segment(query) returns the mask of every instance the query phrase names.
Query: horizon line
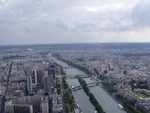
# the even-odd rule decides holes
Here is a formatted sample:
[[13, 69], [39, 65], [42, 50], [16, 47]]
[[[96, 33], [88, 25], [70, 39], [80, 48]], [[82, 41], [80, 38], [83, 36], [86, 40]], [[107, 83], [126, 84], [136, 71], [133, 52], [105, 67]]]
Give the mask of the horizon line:
[[82, 43], [78, 42], [72, 43], [68, 42], [70, 43], [34, 43], [30, 44], [32, 43], [28, 44], [8, 44], [0, 45], [0, 47], [7, 46], [30, 46], [43, 45], [62, 45], [69, 44], [67, 45], [71, 44], [69, 45], [80, 44], [129, 44], [127, 43], [132, 44], [145, 44], [143, 43], [147, 44], [150, 43], [150, 42], [80, 42]]

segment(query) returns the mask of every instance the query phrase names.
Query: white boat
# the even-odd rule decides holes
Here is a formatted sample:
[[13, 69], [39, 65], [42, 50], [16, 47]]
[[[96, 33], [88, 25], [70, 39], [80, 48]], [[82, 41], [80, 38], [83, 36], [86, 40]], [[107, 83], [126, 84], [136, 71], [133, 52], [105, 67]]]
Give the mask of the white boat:
[[72, 90], [74, 87], [75, 86], [71, 86]]
[[80, 111], [77, 107], [74, 111], [76, 112], [74, 113], [80, 113]]
[[122, 111], [123, 107], [121, 104], [118, 104], [118, 106]]
[[99, 113], [96, 111], [94, 111], [94, 113]]
[[77, 108], [80, 108], [79, 103], [78, 99], [77, 101], [76, 99], [76, 104]]

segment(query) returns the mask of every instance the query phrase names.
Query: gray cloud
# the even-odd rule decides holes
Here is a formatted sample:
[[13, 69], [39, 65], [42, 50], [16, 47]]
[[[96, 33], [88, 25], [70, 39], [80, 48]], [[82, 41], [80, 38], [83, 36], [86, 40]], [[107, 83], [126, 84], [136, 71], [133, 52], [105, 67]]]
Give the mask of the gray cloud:
[[78, 42], [82, 42], [113, 41], [130, 41], [129, 38], [124, 39], [120, 37], [128, 37], [128, 32], [132, 32], [134, 34], [137, 29], [138, 24], [138, 30], [142, 30], [140, 33], [148, 32], [148, 30], [143, 31], [143, 25], [146, 26], [150, 25], [149, 19], [149, 15], [148, 11], [150, 3], [148, 0], [125, 0], [93, 0], [0, 0], [0, 44], [10, 44], [10, 43], [14, 44], [21, 43], [19, 44], [30, 43], [53, 43]]
[[135, 26], [143, 27], [147, 27], [150, 26], [150, 20], [149, 22], [150, 18], [150, 1], [148, 0], [140, 0], [134, 8], [132, 12], [132, 16], [133, 20]]

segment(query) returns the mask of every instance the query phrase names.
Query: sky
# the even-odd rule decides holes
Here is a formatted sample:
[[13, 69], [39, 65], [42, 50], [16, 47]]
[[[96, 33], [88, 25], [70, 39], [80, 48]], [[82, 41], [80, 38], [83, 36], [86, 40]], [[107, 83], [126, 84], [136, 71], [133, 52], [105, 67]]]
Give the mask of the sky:
[[0, 45], [29, 44], [40, 44], [63, 43], [79, 43], [102, 42], [150, 42], [150, 0], [0, 0]]

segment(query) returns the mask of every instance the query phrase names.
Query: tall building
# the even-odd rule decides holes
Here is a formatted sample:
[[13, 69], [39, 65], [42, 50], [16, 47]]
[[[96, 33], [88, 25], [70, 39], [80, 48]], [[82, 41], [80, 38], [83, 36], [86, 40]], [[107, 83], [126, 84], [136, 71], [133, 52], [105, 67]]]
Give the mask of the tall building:
[[34, 76], [35, 80], [35, 84], [37, 84], [37, 70], [35, 69], [34, 73], [35, 71]]
[[14, 113], [14, 110], [13, 105], [5, 105], [5, 113]]
[[31, 76], [27, 76], [27, 89], [29, 93], [32, 93], [32, 77]]
[[49, 64], [49, 75], [52, 75], [54, 78], [55, 80], [56, 69], [54, 64]]
[[35, 70], [37, 69], [33, 70], [32, 77], [32, 81], [34, 85], [33, 85], [36, 89], [37, 92], [39, 92], [39, 90], [44, 90], [44, 86], [42, 82], [42, 79], [44, 75], [44, 71], [42, 70]]
[[31, 105], [14, 105], [14, 113], [33, 113], [33, 106]]
[[33, 112], [36, 113], [40, 112], [40, 105], [42, 101], [43, 96], [39, 95], [35, 95], [31, 96], [26, 96], [21, 98], [15, 99], [12, 100], [12, 104], [19, 105], [17, 104], [22, 105], [32, 105], [33, 107]]
[[49, 70], [47, 69], [45, 70], [44, 71], [44, 77], [48, 77], [49, 73]]
[[24, 105], [18, 104], [14, 104], [12, 105], [6, 105], [5, 108], [5, 113], [33, 113], [33, 106], [31, 105]]
[[49, 64], [49, 71], [50, 83], [50, 87], [54, 87], [55, 85], [55, 78], [56, 72], [55, 65], [53, 64]]
[[42, 78], [44, 74], [42, 70], [36, 70], [36, 68], [33, 72], [32, 76], [33, 82], [34, 84], [41, 83], [42, 83]]
[[48, 101], [42, 101], [40, 106], [41, 108], [41, 113], [49, 113], [49, 105]]
[[50, 84], [50, 79], [48, 75], [48, 70], [44, 70], [44, 75], [42, 79], [42, 80], [44, 87], [45, 92], [48, 93], [49, 92]]
[[63, 108], [62, 99], [61, 97], [55, 94], [52, 96], [52, 104], [53, 106], [52, 113], [61, 113]]
[[42, 83], [42, 78], [44, 75], [44, 74], [43, 70], [38, 70], [37, 73], [37, 83]]

